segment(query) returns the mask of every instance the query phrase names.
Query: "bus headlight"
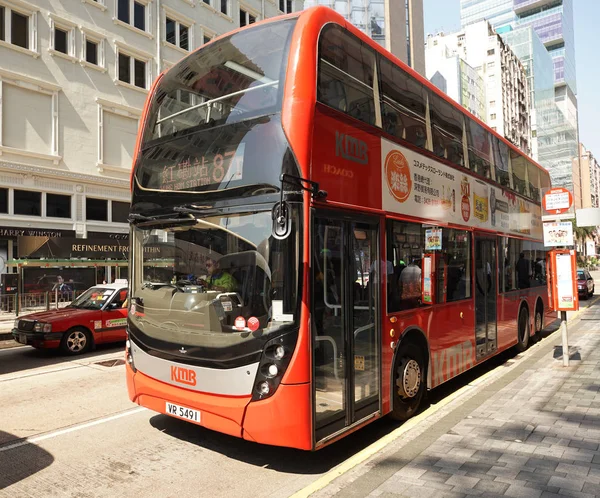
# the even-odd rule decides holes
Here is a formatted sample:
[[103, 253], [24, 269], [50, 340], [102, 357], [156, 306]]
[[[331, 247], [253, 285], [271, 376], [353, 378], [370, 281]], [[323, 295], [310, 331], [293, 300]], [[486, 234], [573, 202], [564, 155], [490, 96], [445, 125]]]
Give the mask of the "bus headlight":
[[131, 342], [129, 338], [126, 340], [125, 347], [125, 353], [126, 361], [129, 365], [135, 374], [136, 371], [137, 373], [134, 362], [131, 349]]
[[264, 399], [273, 395], [277, 389], [288, 366], [295, 348], [298, 334], [297, 330], [280, 336], [269, 341], [265, 345], [256, 377], [252, 400], [255, 401]]

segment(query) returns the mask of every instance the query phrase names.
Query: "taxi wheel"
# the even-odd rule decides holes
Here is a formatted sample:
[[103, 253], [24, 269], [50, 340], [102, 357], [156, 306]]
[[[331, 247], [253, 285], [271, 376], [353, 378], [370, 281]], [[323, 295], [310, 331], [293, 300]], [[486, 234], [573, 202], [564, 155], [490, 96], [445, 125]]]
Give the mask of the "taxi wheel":
[[60, 344], [61, 350], [67, 354], [72, 355], [81, 354], [91, 349], [92, 344], [92, 340], [90, 332], [83, 328], [73, 328], [64, 334]]

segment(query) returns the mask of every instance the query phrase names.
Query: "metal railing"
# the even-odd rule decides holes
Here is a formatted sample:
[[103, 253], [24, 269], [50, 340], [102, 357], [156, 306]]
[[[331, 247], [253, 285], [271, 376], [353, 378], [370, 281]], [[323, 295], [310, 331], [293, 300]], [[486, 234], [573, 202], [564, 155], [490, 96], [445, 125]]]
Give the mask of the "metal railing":
[[66, 306], [72, 302], [76, 297], [77, 291], [61, 292], [57, 290], [52, 291], [29, 293], [0, 294], [0, 317], [17, 316], [34, 312], [47, 311], [51, 309], [58, 309]]

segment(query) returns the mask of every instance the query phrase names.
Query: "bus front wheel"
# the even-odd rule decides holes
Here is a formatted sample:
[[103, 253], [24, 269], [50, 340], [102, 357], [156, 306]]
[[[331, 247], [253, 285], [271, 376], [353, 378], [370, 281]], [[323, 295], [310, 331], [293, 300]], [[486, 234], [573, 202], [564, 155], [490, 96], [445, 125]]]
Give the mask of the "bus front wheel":
[[526, 350], [529, 344], [530, 332], [529, 313], [526, 307], [522, 307], [519, 313], [518, 322], [517, 321], [518, 327], [517, 334], [518, 332], [517, 343], [516, 348], [518, 352], [522, 352]]
[[424, 395], [426, 384], [426, 372], [424, 356], [420, 348], [413, 343], [401, 344], [397, 356], [395, 370], [393, 406], [391, 417], [396, 420], [401, 421], [405, 421], [414, 415], [418, 410]]

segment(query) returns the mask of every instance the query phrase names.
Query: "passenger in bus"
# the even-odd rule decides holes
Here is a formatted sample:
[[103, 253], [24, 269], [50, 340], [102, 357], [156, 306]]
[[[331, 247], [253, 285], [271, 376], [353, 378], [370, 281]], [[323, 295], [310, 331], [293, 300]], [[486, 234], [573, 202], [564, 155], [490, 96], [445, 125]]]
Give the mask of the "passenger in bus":
[[531, 277], [530, 261], [525, 258], [525, 253], [521, 251], [519, 259], [516, 265], [517, 276], [518, 288], [521, 289], [530, 288], [530, 275]]
[[208, 274], [206, 279], [199, 279], [198, 283], [204, 286], [209, 290], [213, 290], [225, 292], [235, 292], [238, 288], [238, 283], [232, 275], [226, 271], [221, 269], [217, 260], [210, 258], [208, 258], [205, 263], [206, 269]]
[[401, 298], [403, 306], [414, 306], [421, 297], [421, 270], [420, 265], [421, 261], [421, 257], [413, 257], [411, 262], [402, 272], [400, 276], [400, 288]]

